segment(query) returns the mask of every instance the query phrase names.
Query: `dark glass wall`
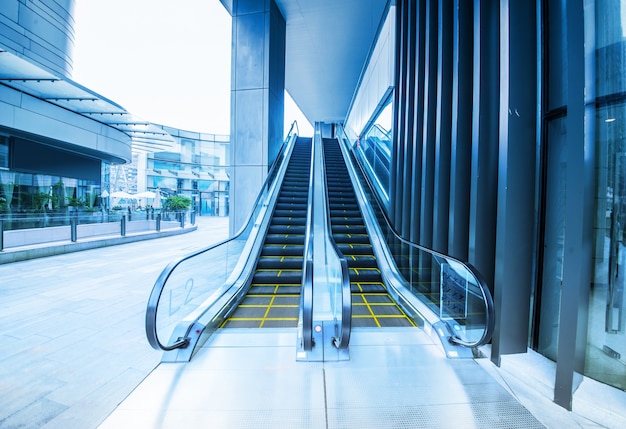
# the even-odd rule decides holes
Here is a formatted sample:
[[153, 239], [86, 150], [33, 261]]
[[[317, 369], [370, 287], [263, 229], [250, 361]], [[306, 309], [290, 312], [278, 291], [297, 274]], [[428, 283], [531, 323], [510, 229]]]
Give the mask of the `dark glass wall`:
[[394, 135], [391, 149], [389, 209], [396, 230], [408, 240], [466, 260], [476, 266], [492, 288], [497, 311], [491, 358], [498, 365], [501, 355], [526, 352], [528, 346], [556, 362], [554, 401], [571, 410], [573, 392], [585, 375], [622, 389], [626, 386], [626, 302], [624, 268], [626, 257], [626, 82], [626, 1], [572, 0], [517, 0], [489, 1], [402, 0], [397, 2], [396, 84], [394, 103]]
[[523, 352], [527, 349], [536, 221], [537, 85], [537, 19], [535, 5], [519, 1], [482, 1], [406, 0], [397, 2], [397, 38], [394, 138], [392, 149], [389, 211], [395, 228], [405, 239], [467, 261], [476, 266], [492, 290], [503, 316], [497, 324], [497, 334], [494, 338], [494, 359], [498, 362], [500, 354]]
[[593, 260], [593, 275], [589, 290], [587, 331], [588, 339], [586, 346], [584, 374], [626, 391], [626, 296], [624, 292], [626, 280], [624, 269], [626, 261], [626, 55], [626, 19], [626, 1], [585, 1], [585, 31], [589, 34], [585, 62], [587, 95], [587, 120], [594, 126], [586, 137], [595, 154], [595, 169]]

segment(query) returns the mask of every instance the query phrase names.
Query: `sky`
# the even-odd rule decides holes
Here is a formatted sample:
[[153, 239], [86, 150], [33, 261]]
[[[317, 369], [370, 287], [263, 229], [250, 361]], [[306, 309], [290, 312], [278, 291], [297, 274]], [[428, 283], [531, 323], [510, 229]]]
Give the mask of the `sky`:
[[[120, 105], [133, 114], [144, 120], [185, 130], [215, 134], [230, 134], [231, 17], [218, 0], [77, 0], [75, 14], [75, 40], [73, 80]], [[297, 119], [301, 131], [307, 128], [307, 122], [290, 98], [286, 95], [285, 108], [287, 129], [293, 120]]]

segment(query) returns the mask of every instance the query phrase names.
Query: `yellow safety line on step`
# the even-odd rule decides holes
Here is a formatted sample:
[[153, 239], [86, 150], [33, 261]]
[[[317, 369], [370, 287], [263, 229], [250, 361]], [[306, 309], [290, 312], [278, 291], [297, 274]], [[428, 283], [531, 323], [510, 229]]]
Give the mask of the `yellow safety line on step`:
[[259, 327], [263, 327], [263, 326], [271, 308], [274, 301], [275, 297], [271, 297], [270, 302], [268, 305], [265, 313]]
[[380, 328], [381, 326], [378, 320], [369, 303], [363, 294], [363, 299], [364, 303], [371, 315], [375, 322], [377, 326], [378, 327]]

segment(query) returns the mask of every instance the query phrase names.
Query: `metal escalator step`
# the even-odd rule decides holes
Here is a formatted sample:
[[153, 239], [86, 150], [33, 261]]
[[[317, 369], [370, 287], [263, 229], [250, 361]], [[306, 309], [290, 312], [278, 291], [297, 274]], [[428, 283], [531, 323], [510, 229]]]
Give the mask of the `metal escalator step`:
[[415, 326], [414, 322], [407, 316], [388, 294], [384, 293], [377, 294], [363, 293], [352, 294], [353, 312], [352, 325], [358, 327], [395, 327], [406, 326], [408, 327]]
[[291, 225], [305, 225], [306, 223], [306, 217], [274, 217], [272, 220], [272, 224]]
[[256, 271], [252, 280], [252, 284], [256, 285], [271, 284], [299, 284], [302, 279], [302, 271], [299, 269], [289, 269], [285, 270], [277, 269], [262, 269]]
[[262, 306], [266, 307], [270, 305], [299, 305], [299, 295], [282, 295], [268, 294], [266, 295], [249, 295], [244, 298], [240, 305], [247, 306]]
[[367, 231], [364, 225], [337, 225], [333, 224], [332, 227], [333, 235], [336, 233], [341, 233], [362, 234], [367, 234]]
[[358, 207], [358, 203], [354, 195], [333, 195], [329, 197], [329, 204], [331, 208], [336, 205], [340, 205], [347, 206], [357, 211], [356, 207]]
[[268, 234], [265, 239], [265, 244], [286, 244], [290, 245], [297, 244], [304, 245], [305, 236], [297, 234]]
[[299, 193], [298, 194], [290, 195], [285, 195], [279, 194], [279, 196], [277, 200], [278, 203], [289, 204], [298, 204], [305, 205], [309, 202], [307, 196], [304, 196]]
[[333, 237], [336, 243], [355, 244], [370, 244], [369, 237], [368, 235], [358, 234], [333, 234]]
[[257, 269], [268, 269], [272, 268], [287, 269], [301, 269], [303, 264], [303, 257], [260, 257], [257, 263]]
[[378, 268], [376, 257], [372, 255], [351, 255], [346, 258], [347, 263], [349, 268]]
[[386, 293], [387, 291], [383, 284], [379, 282], [373, 283], [367, 283], [355, 282], [351, 280], [351, 293]]
[[371, 283], [378, 282], [382, 283], [382, 279], [379, 268], [354, 267], [349, 269], [350, 279], [353, 282], [369, 282]]
[[268, 245], [263, 247], [261, 254], [261, 256], [298, 256], [302, 257], [304, 250], [304, 245]]
[[291, 294], [299, 296], [302, 288], [300, 284], [255, 284], [253, 283], [248, 291], [248, 295], [269, 294]]
[[268, 234], [299, 234], [303, 235], [307, 232], [305, 226], [301, 225], [292, 225], [270, 224]]
[[352, 245], [344, 244], [338, 244], [339, 249], [340, 249], [344, 256], [357, 255], [373, 255], [372, 247], [371, 245], [359, 244]]
[[291, 218], [295, 216], [306, 216], [306, 208], [302, 210], [298, 208], [286, 208], [284, 209], [280, 208], [276, 208], [273, 213], [274, 218]]
[[338, 206], [336, 207], [331, 206], [330, 208], [331, 216], [338, 217], [347, 217], [362, 218], [361, 212], [359, 210], [355, 210], [351, 208]]
[[330, 221], [334, 224], [347, 225], [363, 225], [363, 219], [361, 218], [347, 217], [338, 217], [332, 216]]
[[340, 191], [329, 189], [328, 192], [329, 202], [340, 201], [338, 202], [344, 201], [349, 202], [355, 206], [353, 207], [358, 207], [358, 203], [355, 195], [353, 191]]

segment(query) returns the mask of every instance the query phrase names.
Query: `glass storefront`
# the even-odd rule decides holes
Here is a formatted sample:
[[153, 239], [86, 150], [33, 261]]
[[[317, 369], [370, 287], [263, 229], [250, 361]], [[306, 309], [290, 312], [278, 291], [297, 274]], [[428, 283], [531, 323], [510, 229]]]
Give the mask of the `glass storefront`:
[[[584, 0], [585, 35], [585, 83], [586, 125], [585, 146], [591, 152], [585, 157], [595, 160], [594, 173], [595, 188], [593, 205], [594, 211], [592, 260], [593, 274], [589, 289], [584, 375], [626, 391], [626, 298], [624, 291], [626, 280], [626, 21], [626, 0], [617, 1]], [[561, 295], [563, 288], [563, 257], [567, 217], [565, 183], [567, 172], [567, 77], [567, 63], [567, 41], [565, 30], [566, 0], [547, 1], [546, 56], [546, 76], [545, 83], [546, 105], [543, 197], [545, 204], [543, 217], [542, 272], [539, 282], [537, 313], [534, 318], [539, 322], [533, 342], [538, 352], [558, 362], [557, 349]]]
[[0, 135], [0, 169], [8, 169], [9, 163], [9, 157], [8, 153], [9, 149], [8, 138], [5, 136]]
[[0, 219], [4, 220], [4, 229], [8, 230], [47, 226], [67, 223], [65, 217], [68, 213], [69, 207], [78, 208], [82, 211], [93, 212], [100, 210], [100, 183], [87, 180], [74, 178], [17, 172], [6, 170], [0, 170]]
[[595, 111], [588, 112], [587, 119], [595, 122], [594, 136], [587, 136], [594, 142], [596, 163], [595, 174], [594, 265], [593, 282], [590, 291], [588, 333], [585, 364], [585, 375], [626, 391], [626, 331], [624, 286], [626, 281], [626, 63], [626, 1], [597, 1], [585, 1], [585, 29], [593, 38], [593, 43], [588, 49], [586, 63], [588, 72], [587, 84], [594, 99]]

